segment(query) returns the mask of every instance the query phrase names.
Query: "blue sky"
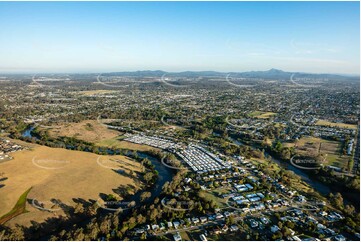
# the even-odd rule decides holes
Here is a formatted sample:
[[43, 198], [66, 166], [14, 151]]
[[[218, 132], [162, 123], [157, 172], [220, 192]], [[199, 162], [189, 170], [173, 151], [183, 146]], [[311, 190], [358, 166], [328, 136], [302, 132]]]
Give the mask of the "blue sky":
[[232, 71], [264, 70], [274, 68], [290, 71], [300, 71], [320, 73], [340, 73], [359, 74], [360, 58], [360, 10], [359, 2], [0, 2], [0, 72], [99, 72], [133, 70], [152, 70], [159, 69], [167, 71], [199, 70]]

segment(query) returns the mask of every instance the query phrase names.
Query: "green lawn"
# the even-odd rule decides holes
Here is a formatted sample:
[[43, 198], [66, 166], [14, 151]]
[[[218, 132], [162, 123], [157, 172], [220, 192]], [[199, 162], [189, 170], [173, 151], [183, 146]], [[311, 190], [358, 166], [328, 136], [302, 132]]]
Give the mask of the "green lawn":
[[31, 187], [20, 196], [17, 202], [11, 211], [1, 217], [0, 218], [0, 224], [3, 224], [15, 217], [23, 213], [25, 213], [27, 212], [26, 207], [26, 202], [27, 196], [30, 191], [33, 188]]

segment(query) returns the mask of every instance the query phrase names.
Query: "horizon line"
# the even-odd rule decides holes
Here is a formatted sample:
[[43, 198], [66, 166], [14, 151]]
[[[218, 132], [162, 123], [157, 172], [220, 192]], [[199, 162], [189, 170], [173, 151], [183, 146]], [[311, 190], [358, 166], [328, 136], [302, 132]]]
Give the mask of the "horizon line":
[[311, 74], [320, 75], [338, 75], [349, 76], [360, 77], [360, 73], [340, 73], [322, 72], [318, 72], [296, 71], [292, 71], [284, 70], [276, 68], [271, 68], [264, 70], [258, 70], [236, 71], [229, 71], [207, 70], [193, 70], [171, 71], [167, 71], [160, 69], [144, 69], [130, 70], [108, 71], [99, 72], [85, 71], [41, 71], [37, 72], [31, 71], [20, 71], [18, 72], [0, 71], [0, 75], [25, 75], [48, 74], [95, 74], [93, 75], [100, 74], [119, 73], [126, 72], [154, 72], [158, 71], [167, 73], [171, 73], [194, 72], [204, 72], [229, 73], [234, 73], [257, 72], [264, 72], [273, 70], [291, 73]]

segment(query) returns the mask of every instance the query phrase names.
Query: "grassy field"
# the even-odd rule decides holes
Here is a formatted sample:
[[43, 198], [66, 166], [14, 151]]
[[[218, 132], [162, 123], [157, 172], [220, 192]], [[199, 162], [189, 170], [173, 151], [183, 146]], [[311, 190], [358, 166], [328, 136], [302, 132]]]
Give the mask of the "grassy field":
[[318, 120], [316, 123], [316, 125], [323, 126], [327, 126], [343, 128], [353, 129], [357, 129], [357, 125], [341, 123], [338, 123], [330, 122], [326, 120]]
[[119, 136], [119, 131], [109, 129], [99, 123], [95, 120], [87, 120], [79, 123], [69, 123], [57, 126], [49, 129], [49, 135], [53, 137], [57, 137], [61, 136], [72, 137], [82, 140], [90, 142], [98, 142], [105, 139], [110, 139]]
[[23, 213], [27, 212], [26, 209], [26, 202], [27, 196], [31, 189], [30, 187], [29, 189], [24, 192], [19, 198], [17, 202], [10, 212], [9, 212], [1, 217], [0, 218], [0, 225], [5, 223], [15, 217]]
[[319, 138], [313, 137], [303, 137], [295, 143], [283, 143], [287, 147], [295, 147], [296, 153], [300, 155], [309, 156], [316, 156], [319, 154], [325, 155], [326, 159], [323, 165], [330, 165], [335, 166], [341, 168], [346, 168], [349, 160], [349, 156], [342, 155], [342, 143], [340, 142], [327, 140]]
[[122, 137], [115, 137], [115, 138], [104, 140], [103, 140], [99, 142], [95, 145], [104, 146], [115, 148], [126, 149], [140, 151], [158, 150], [160, 149], [156, 148], [146, 145], [137, 144], [126, 141], [123, 141], [119, 139]]
[[[6, 214], [11, 210], [21, 194], [30, 187], [32, 188], [28, 195], [28, 201], [34, 199], [38, 201], [46, 202], [56, 199], [71, 206], [75, 204], [74, 199], [80, 198], [88, 201], [90, 199], [96, 201], [103, 194], [115, 193], [113, 189], [117, 188], [121, 185], [128, 185], [133, 187], [132, 192], [144, 186], [139, 181], [139, 174], [142, 170], [141, 165], [137, 162], [123, 156], [99, 156], [95, 154], [85, 152], [45, 147], [46, 146], [37, 146], [31, 150], [26, 150], [13, 153], [14, 159], [0, 164], [0, 170], [5, 173], [6, 180], [3, 181], [4, 187], [0, 188], [0, 215]], [[7, 224], [12, 225], [17, 223], [29, 225], [31, 220], [38, 221], [42, 221], [51, 216], [58, 216], [62, 214], [62, 211], [51, 213], [40, 210], [27, 203], [26, 208], [30, 213], [24, 213], [8, 221]], [[115, 172], [120, 169], [121, 173]]]
[[255, 111], [251, 113], [250, 112], [249, 116], [252, 117], [256, 118], [265, 119], [269, 118], [275, 115], [276, 115], [276, 113], [270, 112]]

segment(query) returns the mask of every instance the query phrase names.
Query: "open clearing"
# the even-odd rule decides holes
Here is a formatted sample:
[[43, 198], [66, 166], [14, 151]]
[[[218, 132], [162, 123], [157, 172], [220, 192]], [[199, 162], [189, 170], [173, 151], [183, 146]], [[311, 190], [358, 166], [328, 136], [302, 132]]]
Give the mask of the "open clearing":
[[342, 123], [338, 123], [330, 122], [326, 120], [318, 120], [316, 123], [316, 125], [323, 126], [327, 126], [343, 128], [353, 129], [357, 129], [357, 125]]
[[270, 112], [255, 111], [251, 113], [250, 112], [249, 116], [252, 117], [256, 118], [265, 119], [269, 118], [275, 115], [276, 115], [276, 113]]
[[96, 144], [96, 145], [101, 146], [106, 146], [112, 148], [126, 149], [130, 150], [141, 151], [160, 150], [160, 149], [146, 145], [137, 144], [126, 141], [121, 140], [122, 136], [118, 137], [116, 137], [111, 139], [103, 140], [97, 143]]
[[309, 156], [316, 156], [319, 154], [327, 155], [326, 157], [326, 161], [323, 165], [330, 165], [335, 166], [341, 168], [346, 168], [350, 157], [346, 155], [341, 155], [342, 143], [340, 142], [327, 140], [319, 138], [313, 137], [303, 137], [295, 143], [283, 143], [287, 147], [295, 147], [296, 153], [300, 155]]
[[49, 135], [52, 137], [56, 137], [63, 136], [76, 138], [82, 140], [89, 142], [98, 142], [102, 140], [116, 137], [120, 135], [119, 131], [109, 129], [96, 121], [97, 120], [86, 120], [79, 123], [69, 123], [61, 125], [48, 129]]
[[[113, 189], [117, 188], [121, 185], [129, 185], [134, 186], [133, 191], [142, 187], [137, 177], [142, 169], [140, 164], [124, 156], [100, 156], [91, 153], [54, 148], [42, 146], [37, 146], [31, 150], [25, 150], [13, 153], [14, 159], [0, 164], [0, 170], [5, 173], [4, 176], [6, 179], [1, 182], [6, 186], [0, 187], [0, 217], [11, 211], [21, 196], [27, 189], [32, 188], [27, 197], [26, 209], [30, 212], [19, 215], [6, 223], [9, 225], [13, 225], [17, 223], [29, 225], [31, 220], [40, 222], [49, 217], [64, 214], [61, 210], [54, 213], [44, 211], [32, 206], [31, 201], [34, 199], [48, 205], [52, 199], [59, 199], [63, 204], [75, 205], [73, 199], [80, 198], [87, 200], [91, 199], [95, 201], [99, 198], [100, 194], [107, 194], [114, 193]], [[130, 171], [134, 171], [134, 175], [130, 175]]]

